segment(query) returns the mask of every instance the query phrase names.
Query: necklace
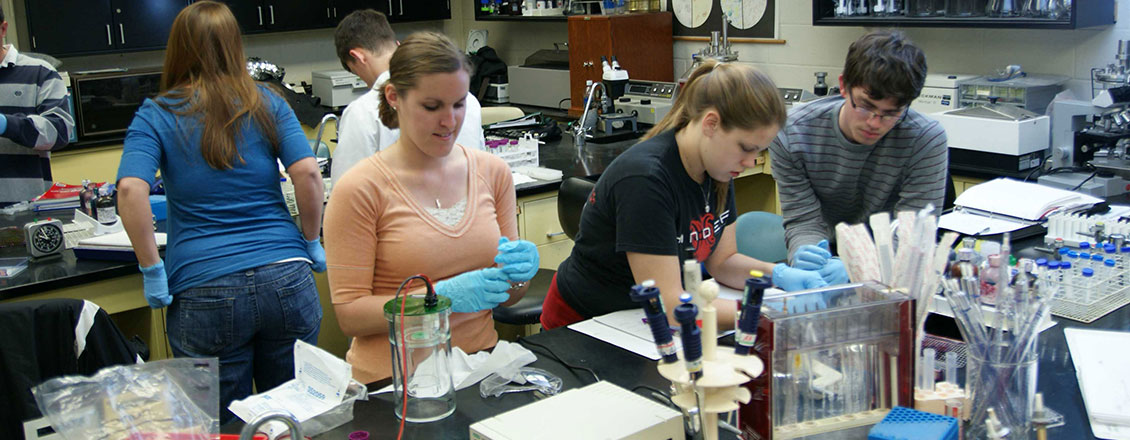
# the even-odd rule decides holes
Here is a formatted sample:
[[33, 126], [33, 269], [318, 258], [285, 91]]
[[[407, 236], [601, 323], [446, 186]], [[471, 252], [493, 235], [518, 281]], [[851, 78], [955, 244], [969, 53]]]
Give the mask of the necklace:
[[710, 191], [712, 187], [712, 180], [708, 175], [704, 184], [699, 188], [703, 191], [704, 207], [704, 213], [711, 213], [710, 200]]

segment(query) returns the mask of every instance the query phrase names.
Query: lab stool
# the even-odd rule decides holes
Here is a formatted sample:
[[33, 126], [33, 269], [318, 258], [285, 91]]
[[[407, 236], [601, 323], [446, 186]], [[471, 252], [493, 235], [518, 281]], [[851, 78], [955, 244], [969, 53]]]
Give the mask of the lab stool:
[[549, 269], [538, 269], [537, 273], [529, 282], [529, 286], [526, 295], [514, 305], [507, 307], [498, 307], [493, 310], [493, 319], [495, 320], [500, 339], [515, 341], [520, 337], [540, 332], [540, 316], [544, 300], [552, 280], [556, 272]]

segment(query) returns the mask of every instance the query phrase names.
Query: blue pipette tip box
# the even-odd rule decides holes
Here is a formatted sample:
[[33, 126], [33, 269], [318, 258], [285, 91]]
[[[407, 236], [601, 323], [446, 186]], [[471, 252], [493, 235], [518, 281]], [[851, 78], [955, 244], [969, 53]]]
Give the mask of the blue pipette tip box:
[[903, 407], [895, 406], [882, 421], [874, 426], [869, 433], [867, 440], [958, 440], [958, 420], [952, 417], [919, 411]]

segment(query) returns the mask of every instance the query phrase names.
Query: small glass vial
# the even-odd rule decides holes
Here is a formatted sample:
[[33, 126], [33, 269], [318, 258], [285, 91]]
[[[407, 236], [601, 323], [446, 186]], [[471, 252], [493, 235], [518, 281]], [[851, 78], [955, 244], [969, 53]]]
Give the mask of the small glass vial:
[[99, 195], [95, 202], [96, 219], [103, 225], [112, 225], [117, 222], [116, 208], [112, 193], [108, 188], [104, 187], [99, 189]]
[[1000, 280], [1001, 273], [1000, 262], [1000, 257], [997, 253], [989, 256], [987, 260], [983, 265], [980, 271], [981, 277], [981, 284], [980, 289], [981, 301], [986, 304], [995, 304], [997, 285]]

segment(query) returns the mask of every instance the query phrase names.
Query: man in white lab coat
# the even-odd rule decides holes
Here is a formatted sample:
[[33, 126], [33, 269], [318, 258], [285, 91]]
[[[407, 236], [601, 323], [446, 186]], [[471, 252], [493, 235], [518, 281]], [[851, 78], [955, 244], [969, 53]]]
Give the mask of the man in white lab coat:
[[[384, 14], [371, 9], [353, 11], [342, 20], [335, 30], [334, 41], [338, 56], [344, 68], [357, 75], [369, 86], [370, 90], [347, 106], [340, 119], [338, 144], [333, 153], [331, 172], [332, 181], [336, 183], [353, 165], [396, 141], [399, 136], [399, 129], [390, 129], [380, 122], [378, 114], [379, 94], [376, 88], [388, 79], [389, 60], [398, 45], [396, 37]], [[466, 101], [466, 116], [455, 143], [471, 148], [486, 149], [481, 125], [481, 105], [473, 95], [468, 93]]]

